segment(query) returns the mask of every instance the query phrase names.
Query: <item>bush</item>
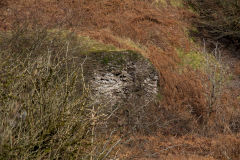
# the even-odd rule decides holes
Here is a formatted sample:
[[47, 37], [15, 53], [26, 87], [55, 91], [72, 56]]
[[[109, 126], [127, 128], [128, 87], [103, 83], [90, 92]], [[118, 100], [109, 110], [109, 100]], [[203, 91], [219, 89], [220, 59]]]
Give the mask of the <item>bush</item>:
[[[108, 156], [112, 148], [111, 143], [106, 144], [102, 138], [98, 139], [95, 130], [99, 124], [103, 122], [105, 115], [101, 112], [103, 107], [94, 105], [89, 95], [89, 91], [84, 84], [81, 69], [81, 65], [77, 65], [74, 54], [82, 49], [73, 33], [63, 34], [63, 32], [50, 32], [45, 29], [38, 29], [30, 30], [25, 26], [12, 31], [11, 33], [1, 33], [0, 36], [0, 124], [0, 159], [94, 159], [101, 159]], [[112, 138], [108, 141], [112, 142]], [[101, 146], [105, 144], [105, 147]]]

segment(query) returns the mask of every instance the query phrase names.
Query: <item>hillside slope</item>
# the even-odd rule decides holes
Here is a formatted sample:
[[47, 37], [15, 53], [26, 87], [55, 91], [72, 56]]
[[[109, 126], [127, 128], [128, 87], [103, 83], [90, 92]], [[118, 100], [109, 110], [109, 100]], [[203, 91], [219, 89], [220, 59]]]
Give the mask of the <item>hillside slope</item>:
[[[120, 110], [114, 110], [110, 115], [114, 115], [115, 119], [108, 118], [104, 119], [105, 113], [99, 115], [91, 110], [91, 113], [86, 110], [86, 116], [97, 116], [100, 124], [117, 121], [104, 129], [104, 134], [112, 136], [114, 141], [110, 143], [107, 137], [98, 135], [99, 148], [95, 148], [91, 145], [93, 140], [90, 135], [86, 134], [86, 141], [81, 141], [80, 146], [88, 146], [84, 153], [92, 153], [85, 159], [93, 159], [94, 150], [101, 155], [94, 154], [96, 159], [105, 159], [117, 153], [114, 159], [205, 159], [240, 159], [240, 142], [239, 138], [240, 124], [240, 108], [239, 89], [233, 83], [239, 83], [238, 72], [233, 72], [226, 55], [221, 58], [221, 48], [216, 46], [211, 54], [211, 48], [198, 41], [193, 41], [188, 32], [193, 29], [190, 19], [197, 14], [184, 7], [182, 1], [173, 0], [169, 1], [161, 0], [101, 0], [77, 1], [59, 0], [23, 1], [6, 0], [8, 1], [0, 1], [0, 24], [1, 36], [0, 43], [4, 44], [1, 49], [2, 67], [10, 68], [5, 66], [5, 55], [12, 53], [38, 52], [38, 46], [51, 44], [55, 41], [59, 43], [50, 47], [63, 55], [66, 48], [61, 48], [68, 40], [72, 45], [70, 51], [74, 51], [74, 56], [79, 57], [79, 50], [85, 54], [106, 53], [112, 53], [112, 51], [136, 52], [141, 54], [155, 66], [159, 79], [159, 91], [156, 99], [152, 100], [148, 105], [142, 105], [133, 101], [133, 105], [120, 106]], [[69, 152], [74, 151], [72, 156], [77, 159], [76, 153], [79, 149], [77, 143], [78, 139], [73, 135], [77, 139], [71, 140], [70, 131], [63, 129], [62, 138], [67, 134], [64, 144], [70, 141], [75, 145], [66, 145], [70, 148], [62, 148], [63, 151]], [[89, 91], [86, 86], [82, 97], [74, 96], [76, 92], [64, 93], [64, 88], [57, 94], [65, 93], [70, 101], [79, 98], [90, 103], [85, 95]], [[29, 149], [29, 154], [36, 151], [42, 152], [50, 157], [58, 154], [49, 154], [54, 147], [45, 149], [42, 142], [43, 148], [39, 147]], [[86, 125], [86, 133], [101, 131], [101, 126], [95, 129], [95, 120], [90, 118], [89, 125]], [[72, 33], [62, 39], [58, 37], [52, 38], [51, 33], [58, 33], [59, 30], [66, 30]], [[1, 83], [7, 87], [2, 89], [2, 104], [9, 104], [5, 99], [5, 93], [9, 86], [6, 79], [2, 79]], [[0, 149], [4, 148], [4, 143], [13, 145], [12, 139], [2, 142]], [[109, 146], [108, 151], [99, 151], [100, 146]], [[19, 61], [13, 58], [10, 66], [14, 66]], [[45, 138], [56, 132], [52, 131], [46, 131]], [[8, 154], [8, 149], [15, 152], [10, 146], [3, 154]], [[31, 59], [26, 59], [26, 64], [31, 64]], [[55, 71], [58, 73], [69, 73], [65, 71]], [[67, 58], [60, 62], [68, 63]], [[10, 35], [10, 40], [4, 39]], [[14, 80], [19, 80], [11, 74]], [[61, 125], [52, 123], [55, 127]], [[77, 71], [73, 70], [77, 74], [82, 74]], [[45, 100], [42, 96], [41, 103]], [[78, 113], [75, 109], [73, 113]], [[48, 63], [46, 58], [46, 67]], [[54, 80], [50, 82], [55, 84]], [[67, 112], [63, 114], [68, 116]]]

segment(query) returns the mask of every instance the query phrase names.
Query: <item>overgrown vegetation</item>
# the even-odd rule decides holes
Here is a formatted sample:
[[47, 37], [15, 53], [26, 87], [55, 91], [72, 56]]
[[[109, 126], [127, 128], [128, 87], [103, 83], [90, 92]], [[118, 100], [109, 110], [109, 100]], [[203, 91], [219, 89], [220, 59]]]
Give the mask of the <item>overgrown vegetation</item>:
[[226, 46], [226, 44], [233, 44], [238, 47], [240, 46], [240, 22], [239, 24], [240, 18], [240, 1], [238, 0], [215, 0], [209, 1], [189, 0], [185, 0], [185, 1], [197, 14], [195, 18], [193, 19], [196, 27], [199, 29], [198, 34], [215, 40], [224, 42]]
[[[57, 0], [27, 1], [22, 0], [16, 1], [0, 1], [0, 30], [6, 32], [0, 32], [0, 159], [106, 159], [115, 153], [114, 147], [121, 141], [118, 137], [123, 136], [125, 141], [120, 145], [122, 148], [117, 156], [123, 159], [208, 159], [240, 159], [240, 146], [239, 136], [240, 130], [240, 110], [239, 91], [228, 87], [229, 68], [222, 64], [219, 46], [214, 44], [215, 49], [208, 55], [206, 47], [196, 47], [190, 42], [188, 33], [189, 21], [189, 16], [193, 16], [194, 26], [198, 29], [197, 33], [212, 39], [239, 46], [239, 1], [229, 0], [200, 1], [196, 0], [184, 1], [194, 9], [194, 15], [184, 8], [181, 0], [102, 0], [80, 1]], [[159, 100], [148, 105], [139, 106], [135, 105], [136, 98], [129, 106], [122, 106], [112, 114], [111, 124], [107, 125], [105, 109], [102, 105], [95, 106], [87, 86], [83, 80], [81, 65], [82, 61], [78, 61], [79, 53], [98, 52], [121, 49], [134, 50], [149, 58], [156, 68], [159, 74], [159, 83], [160, 87]], [[18, 27], [27, 22], [30, 24], [26, 27]], [[104, 63], [108, 63], [109, 59], [104, 59]], [[76, 36], [72, 31], [82, 37]], [[64, 28], [64, 32], [58, 32]], [[105, 136], [110, 134], [110, 138]]]
[[0, 38], [0, 135], [0, 159], [103, 159], [109, 156], [109, 150], [115, 142], [108, 136], [108, 142], [104, 140], [104, 136], [97, 138], [101, 135], [95, 133], [95, 129], [102, 123], [107, 115], [102, 112], [104, 106], [95, 106], [90, 96], [89, 90], [84, 84], [81, 67], [77, 62], [73, 54], [79, 53], [82, 47], [78, 40], [74, 34], [62, 32], [50, 32], [43, 28], [39, 27], [34, 29], [30, 29], [26, 26], [15, 28], [17, 29], [6, 33], [1, 33]]

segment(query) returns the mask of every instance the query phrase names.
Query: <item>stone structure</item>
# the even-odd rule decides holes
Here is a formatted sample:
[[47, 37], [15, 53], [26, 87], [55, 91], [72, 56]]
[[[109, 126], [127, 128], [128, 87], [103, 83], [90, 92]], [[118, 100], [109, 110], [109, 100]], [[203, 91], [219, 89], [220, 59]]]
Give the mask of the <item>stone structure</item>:
[[139, 105], [146, 105], [155, 98], [158, 92], [158, 85], [159, 81], [157, 72], [151, 63], [145, 58], [141, 55], [137, 53], [130, 51], [116, 51], [112, 52], [107, 52], [89, 53], [83, 56], [85, 62], [83, 66], [84, 70], [84, 76], [86, 81], [90, 86], [92, 95], [94, 100], [98, 103], [105, 104], [112, 107], [118, 105], [129, 105], [130, 103], [134, 103], [134, 106]]

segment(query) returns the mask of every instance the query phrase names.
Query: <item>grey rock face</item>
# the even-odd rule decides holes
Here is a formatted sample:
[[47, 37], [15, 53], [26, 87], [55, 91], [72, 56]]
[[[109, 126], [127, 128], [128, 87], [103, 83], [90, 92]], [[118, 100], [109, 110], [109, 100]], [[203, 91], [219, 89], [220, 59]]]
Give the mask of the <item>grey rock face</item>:
[[145, 58], [138, 53], [134, 53], [130, 51], [126, 51], [122, 52], [114, 52], [92, 53], [88, 54], [86, 60], [84, 67], [84, 74], [91, 88], [93, 98], [99, 103], [105, 104], [110, 106], [121, 105], [127, 105], [134, 102], [135, 106], [138, 105], [144, 105], [148, 103], [153, 100], [156, 96], [158, 92], [158, 75], [152, 64]]

